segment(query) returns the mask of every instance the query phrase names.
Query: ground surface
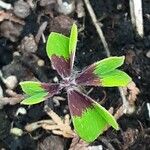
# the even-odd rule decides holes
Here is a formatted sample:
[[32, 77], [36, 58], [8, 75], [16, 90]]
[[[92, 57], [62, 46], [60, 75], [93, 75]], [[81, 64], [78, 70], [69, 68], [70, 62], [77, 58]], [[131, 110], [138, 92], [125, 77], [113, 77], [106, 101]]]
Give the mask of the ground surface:
[[[150, 4], [149, 0], [143, 0], [144, 32], [145, 34], [143, 39], [138, 38], [133, 30], [129, 13], [129, 8], [128, 1], [124, 0], [118, 1], [120, 0], [97, 0], [99, 1], [90, 0], [98, 19], [101, 20], [103, 30], [111, 52], [111, 55], [126, 55], [126, 62], [122, 69], [126, 71], [132, 78], [136, 85], [139, 89], [140, 93], [135, 102], [136, 109], [134, 113], [130, 115], [124, 115], [118, 120], [121, 130], [117, 132], [110, 129], [99, 138], [90, 145], [102, 145], [104, 149], [113, 148], [117, 150], [125, 149], [134, 150], [146, 150], [150, 149], [150, 119], [148, 113], [147, 104], [150, 98], [150, 56], [148, 54], [150, 50]], [[40, 26], [46, 20], [48, 24], [44, 30], [44, 34], [46, 38], [51, 31], [61, 32], [67, 35], [74, 19], [80, 28], [78, 46], [76, 55], [75, 66], [79, 70], [98, 60], [106, 57], [105, 51], [101, 43], [86, 9], [85, 10], [85, 16], [78, 18], [77, 14], [74, 10], [68, 17], [61, 16], [54, 8], [55, 1], [53, 4], [44, 4], [44, 0], [42, 5], [40, 2], [36, 2], [36, 7], [31, 10], [26, 18], [22, 19], [23, 23], [12, 21], [13, 25], [7, 25], [11, 22], [7, 20], [0, 21], [0, 68], [5, 78], [11, 75], [16, 75], [18, 82], [26, 80], [33, 80], [37, 79], [44, 82], [52, 81], [58, 74], [52, 69], [45, 52], [45, 46], [42, 39], [35, 45], [35, 41], [30, 44], [35, 46], [32, 48], [21, 48], [27, 45], [23, 39], [31, 34], [36, 38]], [[15, 150], [28, 150], [43, 149], [40, 145], [49, 145], [43, 141], [47, 138], [51, 142], [49, 148], [50, 150], [53, 144], [53, 149], [69, 149], [71, 141], [71, 139], [66, 139], [61, 136], [56, 136], [42, 129], [39, 129], [30, 134], [24, 130], [24, 126], [28, 123], [34, 122], [43, 119], [48, 118], [43, 109], [45, 103], [43, 103], [29, 107], [20, 106], [20, 104], [13, 105], [5, 105], [0, 111], [0, 148]], [[115, 111], [122, 104], [118, 90], [115, 88], [95, 88], [90, 94], [91, 97], [100, 101], [106, 96], [104, 106], [107, 108], [114, 107]], [[67, 105], [67, 101], [61, 101], [59, 106], [55, 107], [53, 103], [51, 105], [56, 113], [62, 116], [69, 112]], [[22, 136], [17, 137], [9, 133], [11, 126], [22, 129], [24, 132]], [[24, 107], [27, 111], [27, 115], [15, 115], [19, 107]], [[7, 96], [6, 91], [6, 86], [1, 79], [0, 82], [1, 86], [4, 92], [4, 96]], [[37, 64], [37, 60], [42, 59], [45, 61], [45, 65], [41, 67]], [[22, 92], [18, 84], [14, 90], [16, 92], [22, 94]], [[14, 4], [17, 0], [7, 0], [8, 3]], [[62, 93], [60, 96], [66, 98], [66, 94]], [[20, 54], [14, 55], [14, 52], [19, 52]], [[37, 46], [37, 50], [34, 50], [34, 48]], [[7, 31], [11, 33], [6, 34]], [[18, 31], [22, 28], [21, 32]], [[87, 88], [88, 91], [91, 88]]]

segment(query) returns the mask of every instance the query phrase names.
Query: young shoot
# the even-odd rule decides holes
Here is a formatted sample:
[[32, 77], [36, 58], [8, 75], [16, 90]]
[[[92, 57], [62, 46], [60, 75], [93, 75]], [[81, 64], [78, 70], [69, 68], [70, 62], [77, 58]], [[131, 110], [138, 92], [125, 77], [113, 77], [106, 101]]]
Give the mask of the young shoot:
[[107, 87], [126, 86], [132, 79], [124, 72], [118, 69], [124, 62], [124, 56], [118, 57], [110, 57], [99, 61], [89, 66], [79, 74], [75, 73], [73, 68], [75, 56], [76, 47], [77, 43], [77, 37], [78, 33], [76, 24], [73, 24], [69, 38], [61, 34], [53, 32], [49, 35], [46, 47], [46, 51], [49, 58], [51, 62], [53, 69], [55, 69], [62, 78], [61, 82], [56, 84], [54, 83], [43, 83], [30, 81], [20, 82], [23, 91], [27, 94], [27, 98], [22, 101], [21, 104], [30, 105], [36, 104], [41, 102], [57, 94], [59, 94], [62, 89], [66, 89], [68, 99], [68, 103], [72, 120], [76, 133], [84, 140], [88, 142], [94, 141], [99, 135], [103, 133], [107, 126], [111, 125], [114, 129], [119, 130], [119, 126], [114, 117], [103, 107], [91, 98], [85, 94], [81, 92], [80, 87], [83, 86], [98, 86]]

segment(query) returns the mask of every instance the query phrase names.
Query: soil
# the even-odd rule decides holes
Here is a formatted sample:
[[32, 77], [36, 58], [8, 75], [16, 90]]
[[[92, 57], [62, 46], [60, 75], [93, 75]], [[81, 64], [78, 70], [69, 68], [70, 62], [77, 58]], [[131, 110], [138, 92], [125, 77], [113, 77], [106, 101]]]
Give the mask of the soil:
[[[110, 49], [112, 55], [117, 56], [126, 55], [126, 62], [122, 69], [130, 75], [138, 88], [139, 88], [140, 92], [135, 103], [136, 109], [134, 113], [129, 115], [124, 115], [118, 120], [120, 127], [120, 131], [115, 131], [111, 129], [107, 131], [95, 141], [89, 145], [102, 145], [104, 149], [110, 149], [108, 142], [116, 150], [126, 149], [133, 150], [150, 150], [150, 120], [149, 111], [147, 105], [149, 103], [150, 95], [149, 88], [150, 90], [150, 57], [147, 55], [150, 50], [150, 18], [148, 17], [150, 14], [150, 0], [143, 0], [144, 32], [144, 37], [142, 38], [138, 37], [132, 27], [129, 9], [129, 1], [125, 0], [99, 0], [97, 1], [91, 0], [91, 4], [95, 12], [98, 19], [101, 20], [102, 28]], [[46, 55], [45, 48], [42, 38], [37, 44], [38, 50], [30, 53], [30, 48], [29, 51], [20, 47], [23, 38], [31, 33], [34, 37], [36, 36], [40, 26], [45, 21], [49, 22], [44, 32], [46, 39], [50, 32], [53, 31], [61, 32], [67, 34], [69, 33], [71, 23], [74, 19], [80, 28], [85, 27], [79, 33], [79, 37], [75, 62], [76, 69], [80, 70], [96, 61], [105, 58], [106, 54], [95, 28], [92, 23], [91, 19], [86, 9], [85, 10], [85, 16], [78, 18], [76, 13], [74, 10], [71, 14], [64, 17], [66, 21], [62, 21], [56, 17], [61, 17], [61, 14], [54, 9], [53, 4], [42, 6], [38, 0], [34, 9], [30, 9], [29, 15], [25, 18], [22, 19], [25, 23], [18, 34], [18, 23], [12, 21], [17, 33], [10, 34], [7, 37], [4, 33], [10, 29], [2, 30], [0, 26], [0, 68], [5, 78], [11, 75], [16, 75], [18, 82], [26, 80], [33, 80], [37, 79], [43, 82], [53, 81], [55, 77], [61, 78], [57, 75], [56, 71], [51, 68], [51, 64]], [[41, 149], [45, 146], [39, 146], [39, 144], [48, 145], [44, 140], [47, 139], [50, 141], [48, 149], [62, 149], [66, 150], [70, 148], [71, 140], [53, 134], [42, 129], [39, 129], [31, 133], [27, 133], [24, 128], [26, 124], [47, 118], [48, 117], [43, 108], [44, 108], [45, 102], [29, 107], [18, 104], [14, 105], [5, 105], [0, 111], [0, 149], [21, 150], [32, 150]], [[117, 88], [103, 88], [95, 88], [90, 94], [91, 97], [100, 101], [106, 96], [104, 106], [108, 109], [113, 106], [115, 110], [122, 104], [119, 93]], [[59, 116], [63, 116], [67, 113], [69, 113], [67, 106], [67, 101], [60, 101], [60, 105], [55, 107], [52, 101], [50, 105]], [[13, 126], [23, 130], [22, 136], [16, 136], [10, 133], [10, 128]], [[24, 107], [27, 112], [24, 116], [20, 114], [16, 116], [16, 112], [20, 107]], [[5, 91], [7, 87], [0, 78], [0, 84], [3, 90], [4, 96], [8, 96]], [[23, 94], [18, 83], [14, 91], [19, 94]], [[40, 59], [44, 60], [45, 65], [40, 67], [36, 62]], [[14, 5], [17, 0], [6, 0], [13, 5]], [[63, 93], [59, 96], [66, 97], [66, 93]], [[5, 20], [3, 20], [0, 25], [1, 27]], [[18, 55], [15, 53], [17, 52], [21, 53]], [[88, 90], [92, 87], [86, 89]]]

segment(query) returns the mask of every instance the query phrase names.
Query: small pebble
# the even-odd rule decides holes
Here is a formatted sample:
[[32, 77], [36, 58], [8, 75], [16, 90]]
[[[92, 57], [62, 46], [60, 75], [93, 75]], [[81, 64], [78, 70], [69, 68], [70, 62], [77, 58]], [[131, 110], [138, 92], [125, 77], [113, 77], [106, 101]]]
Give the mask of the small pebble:
[[98, 145], [96, 146], [90, 146], [89, 145], [88, 150], [103, 150], [103, 149], [102, 145]]
[[15, 135], [18, 136], [22, 136], [23, 132], [22, 129], [16, 128], [12, 128], [10, 131], [10, 133]]
[[3, 90], [1, 86], [0, 87], [0, 97], [3, 97]]
[[50, 32], [59, 32], [65, 35], [69, 35], [72, 24], [76, 21], [71, 18], [65, 15], [60, 15], [52, 19], [51, 23], [50, 21], [50, 27], [49, 25]]
[[121, 4], [117, 4], [117, 10], [121, 10], [122, 8], [122, 4], [120, 3]]
[[28, 3], [22, 0], [18, 0], [20, 1], [15, 2], [14, 7], [14, 14], [19, 17], [22, 18], [26, 18], [30, 13], [30, 7]]
[[3, 81], [7, 87], [7, 88], [12, 89], [14, 89], [16, 86], [18, 82], [17, 77], [13, 75], [10, 76], [5, 79], [3, 77]]
[[19, 52], [15, 51], [13, 54], [13, 56], [21, 56]]
[[54, 82], [57, 83], [59, 82], [57, 81], [59, 81], [57, 77], [55, 76], [53, 79]]
[[74, 13], [75, 7], [75, 2], [74, 1], [66, 2], [66, 1], [59, 4], [58, 5], [56, 8], [56, 10], [60, 13], [65, 14], [63, 15], [68, 15], [72, 13], [73, 11]]
[[27, 112], [25, 108], [23, 107], [22, 107], [18, 108], [18, 110], [16, 112], [15, 116], [18, 116], [19, 114], [23, 115], [27, 114]]
[[146, 54], [147, 57], [150, 58], [150, 49]]
[[38, 146], [37, 150], [64, 150], [65, 149], [65, 145], [64, 142], [65, 142], [63, 138], [59, 136], [50, 135], [52, 136], [49, 136], [45, 137], [42, 141], [41, 139], [39, 143], [38, 141]]
[[82, 0], [77, 0], [76, 3], [76, 11], [78, 18], [81, 18], [85, 16], [85, 11], [84, 4]]
[[34, 36], [31, 34], [29, 36], [25, 36], [23, 40], [21, 42], [21, 47], [20, 45], [21, 51], [25, 52], [34, 53], [36, 52], [38, 48], [36, 43], [35, 40]]
[[45, 65], [45, 64], [44, 60], [40, 59], [39, 59], [37, 63], [39, 67], [40, 66], [41, 67]]

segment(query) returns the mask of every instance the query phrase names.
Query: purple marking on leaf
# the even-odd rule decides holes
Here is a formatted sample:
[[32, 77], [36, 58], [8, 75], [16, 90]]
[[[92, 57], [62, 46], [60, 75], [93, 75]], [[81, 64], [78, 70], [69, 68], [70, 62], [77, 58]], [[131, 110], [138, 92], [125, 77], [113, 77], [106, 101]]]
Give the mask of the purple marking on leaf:
[[99, 77], [94, 74], [94, 71], [95, 67], [96, 66], [92, 65], [90, 66], [84, 71], [80, 73], [76, 79], [76, 83], [82, 85], [86, 85], [89, 86], [87, 85], [99, 86], [100, 85], [100, 81]]
[[69, 90], [68, 93], [68, 103], [70, 111], [70, 113], [74, 116], [81, 116], [84, 110], [85, 112], [87, 108], [92, 107], [92, 103], [91, 98], [83, 94], [78, 92], [79, 91], [73, 90]]
[[58, 74], [63, 78], [70, 76], [71, 72], [70, 67], [70, 59], [66, 60], [62, 57], [59, 57], [55, 55], [53, 55], [52, 57], [51, 55], [51, 60], [53, 68], [56, 70], [57, 70]]
[[51, 84], [46, 83], [42, 83], [41, 85], [43, 89], [44, 88], [49, 94], [47, 95], [52, 96], [56, 94], [58, 94], [61, 89], [59, 85], [60, 84], [56, 84], [50, 83]]

